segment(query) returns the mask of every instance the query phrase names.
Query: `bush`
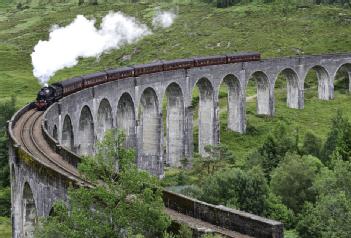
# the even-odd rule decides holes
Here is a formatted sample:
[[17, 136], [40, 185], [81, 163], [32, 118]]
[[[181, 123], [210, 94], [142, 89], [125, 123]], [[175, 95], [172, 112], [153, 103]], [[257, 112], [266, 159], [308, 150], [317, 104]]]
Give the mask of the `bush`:
[[10, 211], [11, 205], [11, 191], [10, 187], [0, 188], [0, 216], [10, 217], [11, 213]]
[[192, 186], [187, 186], [180, 191], [180, 193], [186, 196], [194, 198], [199, 199], [202, 197], [203, 192], [201, 188], [199, 186], [195, 185], [190, 185]]
[[270, 178], [271, 171], [277, 167], [279, 163], [284, 157], [287, 152], [292, 151], [296, 151], [297, 149], [296, 142], [288, 135], [286, 127], [283, 123], [274, 130], [272, 134], [268, 136], [263, 145], [250, 155], [247, 161], [246, 167], [250, 167], [254, 165], [259, 165], [262, 167], [265, 174], [268, 179]]
[[310, 155], [320, 158], [322, 143], [321, 139], [316, 136], [312, 133], [311, 132], [307, 132], [305, 135], [303, 144], [302, 153], [306, 155]]
[[314, 190], [318, 193], [318, 198], [315, 204], [309, 203], [305, 204], [304, 212], [299, 219], [300, 220], [297, 226], [297, 230], [302, 238], [313, 237], [336, 237], [344, 238], [348, 237], [351, 232], [351, 162], [348, 161], [336, 160], [332, 170], [325, 167], [316, 178], [314, 184]]
[[334, 160], [340, 159], [343, 160], [350, 160], [351, 154], [351, 124], [341, 111], [338, 111], [336, 116], [332, 120], [332, 124], [330, 132], [328, 134], [327, 138], [323, 147], [321, 158], [324, 163], [329, 166], [332, 166]]
[[268, 192], [268, 187], [266, 179], [262, 171], [259, 167], [254, 167], [248, 171], [244, 171], [240, 169], [236, 168], [218, 172], [213, 176], [208, 177], [204, 182], [201, 188], [203, 192], [200, 198], [202, 200], [214, 204], [220, 204], [260, 215], [263, 214], [265, 208], [265, 204]]
[[283, 202], [287, 207], [291, 209], [296, 213], [300, 213], [306, 201], [314, 202], [316, 198], [316, 192], [313, 186], [316, 177], [321, 170], [323, 166], [319, 159], [312, 156], [305, 156], [301, 157], [295, 154], [288, 154], [284, 159], [279, 165], [272, 173], [271, 188], [273, 193], [281, 197]]
[[284, 225], [285, 228], [291, 228], [295, 226], [294, 212], [285, 205], [282, 203], [281, 198], [272, 193], [269, 193], [266, 203], [266, 206], [264, 214], [267, 217], [274, 220], [281, 221]]
[[300, 221], [297, 226], [297, 230], [302, 238], [308, 238], [312, 237], [321, 238], [335, 237], [342, 238], [346, 238], [350, 237], [351, 231], [351, 201], [344, 192], [341, 192], [336, 194], [324, 196], [317, 201], [316, 205], [308, 204], [306, 206], [305, 211], [300, 217]]
[[6, 126], [7, 120], [9, 120], [16, 110], [16, 98], [12, 96], [12, 99], [8, 101], [2, 102], [0, 104], [0, 216], [10, 216], [11, 199], [10, 184], [10, 176], [9, 178], [10, 171], [8, 161], [8, 139], [6, 133]]

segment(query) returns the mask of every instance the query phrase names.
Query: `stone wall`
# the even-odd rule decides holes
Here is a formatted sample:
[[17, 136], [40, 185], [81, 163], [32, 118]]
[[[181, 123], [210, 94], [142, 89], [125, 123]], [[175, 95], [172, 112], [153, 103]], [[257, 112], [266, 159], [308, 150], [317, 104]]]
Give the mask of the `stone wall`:
[[66, 177], [40, 163], [37, 159], [33, 158], [22, 148], [18, 144], [14, 137], [12, 129], [16, 122], [23, 114], [29, 110], [31, 106], [27, 105], [15, 114], [9, 123], [8, 128], [9, 137], [10, 141], [9, 146], [9, 160], [11, 184], [11, 212], [13, 232], [12, 236], [15, 238], [28, 238], [33, 237], [34, 225], [37, 221], [38, 217], [47, 216], [49, 215], [55, 201], [61, 199], [65, 200], [66, 198], [69, 181]]
[[262, 238], [284, 238], [283, 229], [283, 224], [279, 222], [271, 220], [248, 213], [222, 206], [217, 206], [184, 196], [176, 193], [170, 192], [165, 190], [163, 193], [163, 197], [166, 207], [170, 208], [184, 214], [230, 230], [236, 231], [250, 236]]

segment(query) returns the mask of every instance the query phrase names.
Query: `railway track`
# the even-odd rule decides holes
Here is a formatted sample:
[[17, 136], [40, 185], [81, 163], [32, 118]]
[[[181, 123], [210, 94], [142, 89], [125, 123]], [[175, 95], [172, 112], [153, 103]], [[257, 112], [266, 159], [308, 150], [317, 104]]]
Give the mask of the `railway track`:
[[35, 109], [31, 109], [22, 115], [19, 119], [15, 125], [14, 130], [14, 134], [21, 148], [25, 151], [35, 159], [48, 168], [52, 169], [70, 179], [78, 184], [78, 185], [91, 187], [93, 185], [81, 177], [77, 169], [66, 161], [57, 153], [52, 149], [46, 141], [43, 134], [41, 126], [42, 118], [44, 113]]
[[[82, 178], [76, 167], [75, 167], [69, 163], [49, 145], [45, 138], [41, 127], [44, 113], [35, 109], [32, 109], [27, 111], [19, 117], [13, 129], [13, 135], [21, 148], [23, 150], [30, 156], [40, 164], [50, 169], [75, 182], [78, 186], [93, 187], [93, 184]], [[182, 224], [187, 224], [192, 229], [198, 233], [201, 234], [209, 232], [222, 235], [223, 237], [238, 238], [253, 238], [250, 236], [246, 235], [211, 224], [200, 219], [189, 216], [178, 212], [170, 208], [165, 208], [165, 211], [175, 223]]]

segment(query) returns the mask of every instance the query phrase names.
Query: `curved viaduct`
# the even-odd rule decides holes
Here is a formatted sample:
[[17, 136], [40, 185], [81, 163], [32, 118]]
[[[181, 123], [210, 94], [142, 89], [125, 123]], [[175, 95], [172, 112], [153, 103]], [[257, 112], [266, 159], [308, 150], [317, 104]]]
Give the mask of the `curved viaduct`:
[[[33, 223], [37, 216], [48, 216], [54, 200], [65, 199], [68, 185], [72, 183], [78, 186], [92, 186], [81, 178], [76, 168], [80, 155], [93, 154], [96, 142], [102, 138], [105, 131], [111, 128], [123, 129], [127, 137], [126, 145], [137, 149], [137, 163], [140, 168], [148, 170], [155, 175], [162, 177], [164, 165], [179, 166], [182, 158], [192, 158], [193, 150], [193, 119], [192, 96], [195, 86], [199, 91], [198, 139], [199, 152], [203, 154], [205, 145], [219, 143], [219, 88], [224, 82], [228, 87], [228, 129], [244, 134], [246, 126], [246, 90], [249, 80], [255, 80], [257, 87], [256, 108], [258, 114], [273, 116], [275, 111], [274, 86], [279, 75], [285, 75], [287, 87], [287, 106], [296, 109], [304, 109], [304, 83], [306, 76], [312, 68], [316, 71], [318, 79], [318, 98], [324, 100], [334, 99], [334, 79], [338, 71], [342, 68], [351, 76], [351, 54], [328, 54], [330, 55], [306, 56], [268, 59], [261, 61], [209, 66], [155, 73], [110, 82], [85, 89], [63, 98], [59, 102], [52, 105], [44, 114], [30, 110], [28, 106], [17, 112], [9, 123], [10, 151], [9, 161], [11, 170], [13, 237], [30, 237]], [[256, 235], [260, 237], [283, 237], [271, 234], [277, 225], [281, 231], [281, 224], [258, 217], [256, 221], [260, 221], [259, 230], [264, 230], [262, 223], [266, 225], [271, 235]], [[162, 111], [164, 98], [167, 98], [166, 126], [164, 128]], [[250, 224], [250, 231], [258, 224], [245, 220], [245, 224]], [[242, 233], [256, 236], [255, 234], [238, 229]], [[171, 208], [172, 200], [168, 197], [168, 204]]]

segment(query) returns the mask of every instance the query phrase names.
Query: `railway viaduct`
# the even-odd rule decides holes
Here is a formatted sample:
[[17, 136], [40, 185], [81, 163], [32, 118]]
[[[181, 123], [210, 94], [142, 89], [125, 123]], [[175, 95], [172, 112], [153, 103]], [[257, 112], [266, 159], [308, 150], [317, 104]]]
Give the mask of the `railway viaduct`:
[[[9, 123], [8, 127], [10, 140], [9, 152], [9, 161], [11, 172], [13, 237], [31, 237], [33, 226], [38, 216], [45, 216], [49, 215], [53, 202], [58, 199], [65, 199], [69, 183], [86, 186], [90, 186], [89, 182], [82, 179], [77, 171], [76, 167], [81, 155], [94, 154], [95, 143], [101, 139], [108, 128], [121, 128], [127, 136], [126, 145], [136, 148], [138, 167], [149, 171], [162, 178], [164, 165], [179, 166], [182, 158], [192, 159], [194, 139], [198, 140], [198, 149], [201, 154], [205, 154], [204, 145], [219, 143], [219, 89], [222, 84], [226, 84], [228, 88], [228, 129], [245, 134], [246, 124], [246, 88], [250, 80], [255, 80], [257, 88], [256, 106], [257, 114], [274, 116], [275, 110], [274, 87], [278, 76], [282, 75], [286, 78], [287, 92], [287, 107], [295, 109], [304, 109], [304, 82], [309, 70], [315, 70], [318, 80], [318, 97], [322, 100], [331, 100], [334, 96], [334, 80], [338, 71], [344, 70], [351, 76], [351, 54], [330, 54], [328, 55], [306, 56], [266, 59], [261, 61], [209, 66], [155, 73], [110, 82], [80, 91], [63, 98], [59, 102], [54, 104], [44, 113], [32, 110], [27, 106], [16, 113]], [[235, 226], [236, 231], [253, 237], [283, 237], [282, 227], [280, 223], [230, 209], [217, 207], [191, 199], [193, 206], [191, 212], [178, 203], [188, 198], [166, 192], [165, 204], [172, 209], [214, 224], [210, 214], [213, 208], [219, 214], [224, 213], [227, 220], [215, 225], [229, 230]], [[193, 138], [193, 117], [192, 96], [195, 86], [199, 89], [198, 138]], [[167, 115], [162, 115], [164, 97], [167, 99]], [[248, 237], [239, 235], [230, 237]], [[229, 223], [228, 218], [234, 218]], [[163, 125], [165, 116], [166, 126]]]

